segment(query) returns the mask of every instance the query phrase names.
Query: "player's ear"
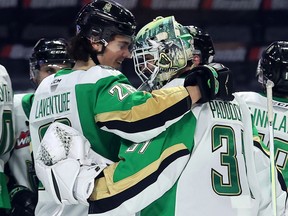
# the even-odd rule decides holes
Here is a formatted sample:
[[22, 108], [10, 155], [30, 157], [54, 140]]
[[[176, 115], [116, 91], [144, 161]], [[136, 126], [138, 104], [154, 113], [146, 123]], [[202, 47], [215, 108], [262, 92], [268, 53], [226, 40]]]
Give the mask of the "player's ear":
[[94, 49], [99, 52], [102, 50], [103, 44], [98, 42], [92, 42], [91, 44]]

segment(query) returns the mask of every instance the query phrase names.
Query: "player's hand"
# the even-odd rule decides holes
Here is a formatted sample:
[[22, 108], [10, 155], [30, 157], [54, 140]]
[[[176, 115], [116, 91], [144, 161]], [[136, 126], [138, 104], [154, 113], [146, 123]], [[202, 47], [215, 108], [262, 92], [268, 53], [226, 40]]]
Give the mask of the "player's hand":
[[211, 63], [207, 66], [209, 66], [215, 69], [218, 75], [219, 86], [219, 90], [217, 94], [216, 95], [216, 99], [218, 99], [226, 101], [231, 101], [235, 98], [234, 97], [232, 94], [235, 92], [233, 80], [233, 74], [231, 70], [223, 65], [224, 64], [216, 63]]
[[34, 213], [36, 207], [37, 201], [37, 193], [33, 192], [28, 188], [24, 186], [18, 186], [15, 188], [10, 192], [11, 200], [12, 207], [9, 215], [12, 216], [32, 216], [36, 215]]
[[210, 100], [216, 99], [216, 96], [219, 91], [219, 87], [218, 76], [217, 72], [212, 67], [205, 65], [201, 66], [198, 66], [192, 69], [189, 74], [185, 79], [184, 84], [185, 88], [187, 86], [194, 86], [198, 85], [199, 88], [201, 93], [201, 99], [196, 102], [199, 103], [204, 103]]
[[185, 79], [184, 86], [193, 86], [198, 85], [201, 93], [201, 99], [196, 103], [204, 103], [210, 100], [217, 99], [228, 101], [235, 99], [232, 93], [234, 93], [232, 74], [230, 70], [222, 64], [218, 63], [210, 63], [212, 64], [198, 66], [192, 69], [189, 74]]

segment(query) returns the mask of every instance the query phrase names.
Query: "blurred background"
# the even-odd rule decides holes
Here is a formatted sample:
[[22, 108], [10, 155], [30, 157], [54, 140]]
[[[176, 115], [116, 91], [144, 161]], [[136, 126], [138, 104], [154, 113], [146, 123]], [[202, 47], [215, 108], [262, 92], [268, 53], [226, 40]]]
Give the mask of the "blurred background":
[[[158, 16], [167, 16], [174, 15], [177, 21], [184, 25], [194, 25], [202, 28], [208, 32], [212, 38], [214, 43], [216, 52], [215, 61], [220, 62], [229, 67], [234, 73], [236, 86], [237, 90], [251, 90], [255, 91], [259, 90], [259, 85], [255, 77], [257, 62], [260, 56], [261, 51], [272, 42], [276, 40], [288, 40], [288, 0], [115, 0], [125, 6], [133, 12], [136, 18], [138, 25], [138, 29]], [[0, 0], [0, 63], [5, 66], [12, 80], [13, 87], [15, 92], [22, 92], [31, 90], [32, 86], [29, 79], [29, 65], [28, 60], [33, 47], [38, 40], [43, 37], [52, 39], [59, 37], [67, 39], [74, 35], [75, 31], [74, 23], [77, 13], [83, 5], [92, 0]], [[140, 81], [133, 71], [132, 61], [128, 61], [124, 63], [122, 70], [136, 87], [140, 84]]]

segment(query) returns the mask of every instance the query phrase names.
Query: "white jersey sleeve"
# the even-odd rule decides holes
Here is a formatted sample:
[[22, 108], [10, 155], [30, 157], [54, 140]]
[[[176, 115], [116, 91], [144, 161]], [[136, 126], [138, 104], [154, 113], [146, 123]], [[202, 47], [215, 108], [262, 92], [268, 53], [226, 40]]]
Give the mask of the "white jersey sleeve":
[[14, 123], [12, 114], [13, 104], [13, 93], [11, 81], [9, 76], [5, 68], [1, 65], [0, 66], [0, 114], [1, 118], [0, 131], [1, 140], [0, 147], [0, 155], [2, 155], [12, 150], [13, 149], [14, 141]]
[[15, 179], [17, 185], [21, 185], [26, 187], [33, 191], [33, 190], [37, 189], [36, 184], [36, 178], [33, 164], [31, 155], [30, 144], [30, 140], [29, 122], [28, 115], [32, 104], [32, 100], [33, 94], [29, 94], [25, 93], [26, 94], [14, 94], [14, 105], [13, 112], [15, 116], [15, 133], [16, 137], [14, 149], [8, 162], [11, 172]]
[[14, 119], [12, 109], [13, 111], [13, 92], [11, 82], [9, 75], [4, 67], [0, 64], [0, 120], [1, 118], [0, 125], [0, 189], [1, 187], [0, 194], [0, 208], [10, 208], [10, 201], [8, 193], [6, 182], [6, 177], [4, 173], [4, 166], [9, 158], [10, 151], [13, 149], [14, 141]]

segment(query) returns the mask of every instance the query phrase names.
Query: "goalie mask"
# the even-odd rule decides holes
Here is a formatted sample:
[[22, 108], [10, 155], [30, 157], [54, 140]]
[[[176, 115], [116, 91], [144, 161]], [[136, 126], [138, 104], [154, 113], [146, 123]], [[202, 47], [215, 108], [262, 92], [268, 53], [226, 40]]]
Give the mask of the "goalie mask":
[[263, 52], [261, 57], [258, 62], [256, 76], [258, 76], [258, 81], [265, 87], [267, 80], [271, 80], [274, 84], [273, 91], [275, 95], [287, 97], [288, 91], [288, 41], [276, 41], [269, 45]]
[[135, 46], [133, 52], [133, 60], [136, 73], [144, 84], [148, 84], [150, 88], [155, 89], [160, 88], [181, 70], [186, 67], [188, 61], [192, 60], [193, 42], [193, 38], [186, 28], [177, 22], [175, 20], [174, 16], [170, 16], [168, 17], [158, 17], [154, 20], [143, 27], [137, 34], [135, 38]]
[[36, 85], [40, 83], [35, 83], [35, 79], [36, 80], [42, 65], [46, 64], [47, 66], [56, 67], [56, 69], [58, 64], [60, 69], [64, 67], [70, 67], [74, 64], [74, 60], [70, 58], [66, 50], [67, 44], [65, 40], [60, 38], [61, 39], [56, 39], [50, 40], [43, 38], [36, 43], [36, 44], [33, 49], [32, 55], [30, 59], [29, 58], [30, 70], [30, 78]]

